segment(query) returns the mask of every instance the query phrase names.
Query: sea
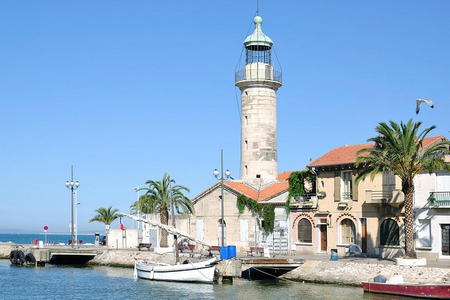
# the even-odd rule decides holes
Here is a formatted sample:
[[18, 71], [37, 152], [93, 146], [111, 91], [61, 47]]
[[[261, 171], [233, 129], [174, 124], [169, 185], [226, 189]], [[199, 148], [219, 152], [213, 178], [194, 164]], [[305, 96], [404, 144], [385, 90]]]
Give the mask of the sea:
[[20, 300], [27, 299], [73, 299], [77, 300], [100, 299], [114, 300], [119, 299], [181, 299], [185, 300], [216, 299], [237, 299], [250, 300], [267, 299], [336, 300], [369, 299], [380, 300], [411, 299], [402, 297], [387, 296], [372, 294], [364, 294], [362, 288], [333, 285], [324, 285], [280, 280], [272, 281], [249, 281], [242, 279], [235, 279], [232, 284], [201, 284], [151, 281], [133, 278], [133, 269], [95, 266], [77, 267], [47, 265], [42, 267], [11, 266], [8, 260], [0, 260], [0, 299]]
[[[47, 239], [47, 244], [57, 244], [61, 243], [68, 244], [68, 242], [71, 238], [70, 234], [57, 234], [47, 233], [47, 236], [43, 233], [29, 234], [20, 234], [6, 233], [2, 233], [0, 236], [0, 242], [10, 242], [20, 244], [33, 244], [33, 240], [39, 240], [44, 241]], [[94, 234], [83, 234], [78, 236], [78, 240], [80, 240], [84, 243], [94, 243], [95, 239]]]
[[[216, 299], [239, 299], [248, 300], [271, 299], [331, 300], [340, 299], [344, 300], [361, 299], [390, 300], [411, 299], [402, 297], [387, 296], [372, 294], [365, 294], [361, 288], [345, 286], [296, 282], [284, 280], [254, 281], [249, 281], [242, 279], [235, 279], [232, 284], [200, 284], [150, 281], [139, 279], [135, 279], [133, 269], [129, 268], [98, 266], [60, 266], [47, 264], [45, 267], [15, 266], [10, 264], [9, 260], [0, 260], [0, 299], [20, 300], [25, 299], [73, 299], [77, 300], [102, 299], [114, 300], [119, 299], [181, 299], [185, 300]], [[31, 244], [35, 239], [44, 240], [45, 236], [41, 234], [0, 234], [0, 242], [10, 242], [25, 244]], [[70, 234], [48, 234], [47, 238], [49, 243], [66, 243], [70, 238]], [[94, 243], [94, 235], [81, 235], [77, 237], [87, 243]]]

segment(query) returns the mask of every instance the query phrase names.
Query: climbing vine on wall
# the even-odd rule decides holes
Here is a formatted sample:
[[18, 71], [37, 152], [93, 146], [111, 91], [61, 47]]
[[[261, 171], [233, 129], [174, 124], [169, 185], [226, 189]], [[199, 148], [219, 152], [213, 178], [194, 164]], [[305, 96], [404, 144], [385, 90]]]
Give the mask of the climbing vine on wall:
[[269, 204], [263, 204], [259, 203], [252, 199], [241, 194], [237, 198], [237, 207], [240, 214], [244, 212], [245, 208], [246, 208], [252, 213], [265, 221], [262, 224], [262, 228], [266, 233], [273, 232], [274, 228], [275, 214], [274, 210], [274, 206]]
[[316, 189], [316, 176], [310, 169], [305, 169], [305, 170], [293, 172], [290, 175], [288, 179], [289, 184], [288, 195], [288, 199], [285, 204], [287, 210], [289, 210], [291, 199], [300, 196], [305, 196], [308, 192], [305, 186], [305, 182], [309, 183], [311, 191], [314, 192]]

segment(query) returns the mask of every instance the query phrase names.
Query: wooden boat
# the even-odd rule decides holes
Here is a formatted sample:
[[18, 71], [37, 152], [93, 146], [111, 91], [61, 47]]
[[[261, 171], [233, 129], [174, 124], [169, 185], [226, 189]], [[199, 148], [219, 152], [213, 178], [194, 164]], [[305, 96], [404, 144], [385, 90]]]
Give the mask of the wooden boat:
[[169, 281], [191, 282], [208, 283], [212, 283], [217, 280], [217, 275], [215, 262], [217, 258], [214, 258], [209, 260], [195, 263], [187, 263], [175, 265], [162, 265], [142, 263], [137, 263], [135, 268], [138, 279], [139, 278], [150, 280]]
[[362, 285], [364, 292], [377, 293], [396, 295], [416, 297], [421, 298], [444, 299], [450, 299], [450, 284], [410, 284], [406, 283], [396, 284], [383, 283], [371, 282], [363, 282]]

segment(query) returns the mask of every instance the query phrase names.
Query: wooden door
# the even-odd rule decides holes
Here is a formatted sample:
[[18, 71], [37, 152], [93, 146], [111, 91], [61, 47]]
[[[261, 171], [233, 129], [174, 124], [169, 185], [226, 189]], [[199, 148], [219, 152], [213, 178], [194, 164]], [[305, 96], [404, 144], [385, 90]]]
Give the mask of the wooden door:
[[363, 253], [366, 253], [367, 251], [367, 219], [365, 218], [361, 218], [361, 249]]
[[321, 251], [327, 251], [327, 225], [320, 225], [320, 247]]

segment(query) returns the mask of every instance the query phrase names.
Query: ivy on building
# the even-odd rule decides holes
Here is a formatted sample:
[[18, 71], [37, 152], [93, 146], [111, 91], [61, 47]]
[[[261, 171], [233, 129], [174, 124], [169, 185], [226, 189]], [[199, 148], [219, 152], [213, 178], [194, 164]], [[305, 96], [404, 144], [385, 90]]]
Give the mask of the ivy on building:
[[289, 212], [290, 208], [291, 199], [297, 197], [303, 197], [307, 195], [307, 189], [305, 186], [305, 182], [309, 182], [311, 185], [311, 190], [314, 191], [316, 190], [316, 175], [309, 169], [304, 169], [306, 170], [292, 172], [288, 179], [289, 184], [288, 193], [288, 198], [284, 205]]
[[275, 206], [268, 204], [263, 204], [259, 203], [252, 199], [244, 195], [240, 194], [237, 198], [237, 207], [240, 214], [244, 212], [246, 207], [251, 213], [255, 215], [259, 218], [263, 220], [262, 224], [262, 228], [266, 233], [270, 233], [274, 231], [275, 215]]

